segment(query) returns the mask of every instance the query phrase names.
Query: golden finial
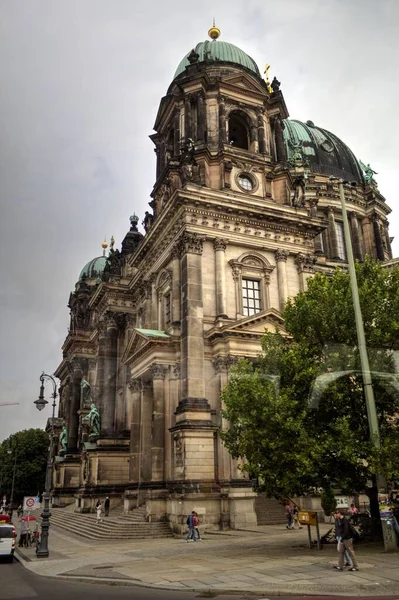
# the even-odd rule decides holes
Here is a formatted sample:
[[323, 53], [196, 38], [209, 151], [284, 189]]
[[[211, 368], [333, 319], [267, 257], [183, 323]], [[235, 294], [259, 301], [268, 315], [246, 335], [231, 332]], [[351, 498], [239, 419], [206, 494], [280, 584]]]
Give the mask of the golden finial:
[[103, 256], [105, 256], [105, 252], [108, 246], [108, 244], [106, 240], [106, 236], [105, 235], [103, 243], [101, 245], [103, 249]]
[[265, 67], [265, 72], [264, 70], [266, 84], [268, 89], [269, 93], [272, 93], [273, 91], [270, 84], [269, 75], [270, 64], [266, 64]]
[[210, 38], [214, 41], [221, 35], [221, 30], [215, 26], [215, 18], [213, 18], [213, 26], [209, 29], [208, 34]]

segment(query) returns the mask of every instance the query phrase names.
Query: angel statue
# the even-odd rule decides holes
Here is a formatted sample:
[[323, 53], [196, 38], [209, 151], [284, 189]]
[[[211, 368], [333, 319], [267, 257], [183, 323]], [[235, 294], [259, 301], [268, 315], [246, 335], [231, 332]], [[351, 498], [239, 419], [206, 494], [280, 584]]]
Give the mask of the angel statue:
[[67, 449], [68, 437], [68, 431], [66, 426], [64, 423], [62, 430], [60, 434], [59, 439], [60, 448], [59, 453], [63, 452], [64, 453], [65, 453]]
[[364, 173], [364, 177], [366, 184], [370, 184], [372, 183], [376, 184], [375, 180], [373, 179], [373, 175], [378, 173], [373, 170], [370, 166], [370, 164], [365, 165], [360, 159], [359, 163]]
[[81, 381], [81, 388], [82, 404], [83, 406], [87, 406], [91, 404], [92, 402], [91, 391], [91, 387], [89, 383], [84, 377]]
[[92, 402], [89, 413], [81, 420], [84, 421], [88, 421], [90, 429], [90, 435], [100, 435], [100, 415], [96, 406], [93, 402]]

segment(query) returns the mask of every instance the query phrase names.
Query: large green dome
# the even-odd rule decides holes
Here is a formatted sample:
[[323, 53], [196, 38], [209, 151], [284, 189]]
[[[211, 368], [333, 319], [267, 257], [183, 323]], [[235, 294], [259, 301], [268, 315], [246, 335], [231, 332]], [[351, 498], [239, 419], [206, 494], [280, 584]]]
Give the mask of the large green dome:
[[[229, 63], [242, 66], [261, 78], [259, 70], [254, 60], [237, 46], [227, 42], [216, 40], [207, 40], [197, 44], [194, 50], [199, 57], [197, 62], [220, 62]], [[174, 79], [184, 72], [186, 68], [190, 65], [189, 55], [194, 51], [192, 50], [181, 60], [174, 75]]]
[[101, 256], [93, 259], [86, 264], [81, 271], [79, 276], [79, 280], [81, 280], [83, 276], [87, 279], [96, 279], [100, 278], [103, 272], [107, 262], [107, 258], [105, 256]]
[[295, 120], [284, 119], [284, 139], [287, 151], [288, 161], [292, 158], [295, 152], [299, 150], [303, 157], [309, 164], [310, 170], [316, 173], [342, 178], [360, 183], [363, 183], [363, 173], [359, 163], [354, 154], [347, 145], [335, 135], [328, 131], [316, 126], [311, 120], [305, 123]]

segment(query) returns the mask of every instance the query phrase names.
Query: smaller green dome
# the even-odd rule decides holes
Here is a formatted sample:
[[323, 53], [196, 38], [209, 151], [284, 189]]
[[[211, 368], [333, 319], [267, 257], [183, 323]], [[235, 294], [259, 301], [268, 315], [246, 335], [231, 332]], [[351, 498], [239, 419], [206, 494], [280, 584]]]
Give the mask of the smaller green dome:
[[88, 279], [96, 279], [100, 278], [104, 270], [107, 263], [107, 257], [101, 256], [93, 259], [87, 263], [81, 271], [79, 278], [80, 281], [84, 275]]
[[[208, 62], [217, 61], [229, 63], [242, 66], [251, 71], [261, 79], [261, 76], [258, 67], [252, 58], [239, 48], [232, 44], [214, 39], [213, 41], [206, 40], [197, 44], [194, 50], [199, 57], [197, 62]], [[174, 75], [174, 79], [184, 72], [186, 68], [191, 64], [188, 58], [193, 51], [191, 50], [181, 61], [178, 66]]]

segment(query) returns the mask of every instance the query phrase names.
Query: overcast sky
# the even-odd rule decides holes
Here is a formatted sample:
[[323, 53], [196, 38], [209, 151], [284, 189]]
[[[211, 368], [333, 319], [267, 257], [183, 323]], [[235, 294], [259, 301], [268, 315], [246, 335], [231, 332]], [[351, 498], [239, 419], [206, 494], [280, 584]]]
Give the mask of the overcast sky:
[[361, 160], [375, 168], [380, 189], [393, 209], [390, 219], [395, 255], [399, 255], [399, 211], [395, 177], [399, 138], [397, 58], [399, 54], [399, 0], [202, 0], [197, 3], [179, 0], [140, 2], [133, 0], [0, 0], [0, 323], [1, 345], [0, 368], [0, 402], [19, 401], [19, 406], [0, 407], [0, 440], [20, 429], [44, 425], [51, 409], [38, 413], [33, 404], [38, 395], [40, 372], [53, 373], [61, 359], [61, 346], [66, 336], [69, 319], [67, 301], [83, 265], [101, 252], [103, 237], [115, 236], [117, 248], [129, 227], [129, 216], [136, 211], [142, 221], [154, 180], [155, 156], [149, 139], [161, 97], [165, 94], [180, 60], [196, 43], [205, 39], [214, 15], [223, 39], [240, 47], [256, 60], [262, 73], [266, 62], [271, 64], [270, 76], [279, 78], [291, 118], [310, 120], [340, 136]]

